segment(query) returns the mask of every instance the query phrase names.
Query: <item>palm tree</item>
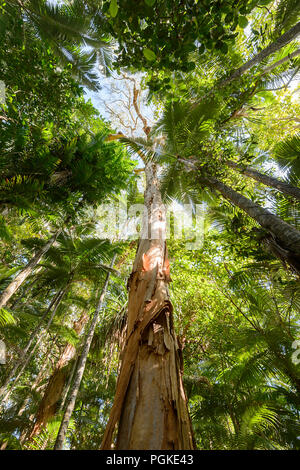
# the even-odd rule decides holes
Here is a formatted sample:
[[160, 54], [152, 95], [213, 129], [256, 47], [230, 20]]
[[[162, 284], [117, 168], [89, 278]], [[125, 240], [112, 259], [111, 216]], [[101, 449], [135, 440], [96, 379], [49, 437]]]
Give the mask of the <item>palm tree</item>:
[[287, 182], [278, 180], [278, 179], [273, 177], [266, 174], [261, 173], [255, 169], [248, 166], [243, 165], [236, 163], [232, 161], [227, 161], [226, 165], [242, 174], [254, 179], [254, 180], [267, 186], [278, 190], [284, 194], [292, 197], [296, 199], [300, 200], [300, 189], [292, 185]]
[[[300, 251], [300, 232], [295, 228], [267, 210], [239, 193], [216, 177], [223, 162], [223, 159], [213, 159], [211, 151], [207, 153], [202, 150], [201, 143], [208, 139], [211, 128], [206, 119], [214, 113], [213, 109], [206, 110], [203, 104], [197, 106], [175, 102], [166, 106], [165, 112], [153, 130], [153, 135], [158, 134], [150, 144], [142, 140], [122, 139], [126, 144], [143, 153], [149, 158], [154, 155], [157, 161], [165, 161], [170, 163], [166, 172], [163, 184], [166, 189], [166, 193], [170, 195], [175, 188], [175, 194], [181, 186], [195, 187], [195, 183], [202, 188], [207, 187], [220, 193], [223, 197], [242, 210], [259, 224], [262, 228], [266, 230], [278, 245], [279, 249], [276, 254], [280, 259], [285, 258], [295, 271], [299, 273], [300, 261], [299, 257]], [[165, 140], [160, 139], [162, 134]], [[187, 174], [182, 174], [183, 169]]]
[[[300, 33], [300, 22], [296, 24], [263, 50], [262, 50], [251, 59], [235, 70], [231, 72], [228, 76], [218, 81], [217, 85], [210, 90], [205, 96], [206, 99], [211, 95], [216, 88], [220, 89], [228, 85], [233, 81], [240, 78], [244, 73], [253, 67], [253, 66], [262, 62], [271, 55], [275, 53], [295, 39]], [[282, 65], [279, 62], [271, 68], [263, 70], [263, 74], [270, 72], [275, 66]]]
[[[234, 190], [222, 182], [215, 178], [211, 177], [208, 177], [203, 179], [204, 184], [207, 184], [210, 188], [215, 189], [222, 194], [222, 196], [241, 209], [251, 217], [262, 227], [275, 236], [282, 244], [284, 248], [297, 256], [300, 254], [300, 232], [296, 229], [262, 207]], [[198, 181], [201, 181], [201, 176]]]
[[[197, 368], [191, 367], [190, 372], [184, 379], [191, 406], [193, 423], [197, 433], [199, 446], [203, 449], [237, 449], [300, 448], [296, 437], [299, 430], [298, 418], [299, 398], [299, 372], [291, 357], [291, 343], [299, 333], [298, 316], [299, 291], [296, 281], [282, 280], [264, 264], [251, 262], [245, 265], [243, 259], [240, 269], [236, 265], [237, 258], [231, 261], [222, 256], [219, 265], [211, 266], [211, 259], [200, 274], [193, 274], [194, 270], [193, 266], [187, 268], [186, 276], [191, 272], [191, 280], [201, 279], [206, 269], [210, 275], [205, 281], [206, 286], [198, 291], [185, 308], [188, 313], [192, 305], [197, 304], [197, 294], [202, 301], [202, 311], [195, 330], [197, 337], [190, 335], [191, 339], [186, 356], [192, 353], [194, 345], [205, 345], [197, 350]], [[216, 315], [210, 315], [212, 308], [207, 283], [211, 284], [211, 297], [219, 296], [223, 307], [221, 312], [217, 306]], [[207, 244], [199, 254], [193, 255], [192, 259], [201, 260], [201, 266], [206, 254], [210, 252]], [[179, 302], [183, 309], [187, 299], [180, 297]], [[227, 334], [231, 341], [222, 341]], [[216, 235], [211, 235], [210, 243]]]
[[15, 294], [22, 284], [31, 274], [43, 257], [51, 247], [56, 240], [60, 233], [61, 233], [62, 229], [58, 229], [55, 233], [37, 252], [31, 260], [27, 264], [15, 277], [10, 283], [4, 290], [1, 295], [0, 300], [0, 309], [4, 307], [13, 295]]
[[[65, 286], [59, 290], [53, 298], [38, 324], [31, 334], [25, 348], [22, 350], [18, 360], [14, 364], [4, 383], [0, 389], [0, 396], [3, 396], [2, 406], [6, 402], [13, 390], [13, 386], [17, 383], [29, 362], [45, 335], [48, 331], [53, 321], [55, 315], [60, 305], [70, 286], [71, 278], [68, 278]], [[39, 334], [43, 326], [43, 322], [50, 311], [51, 311], [50, 317], [46, 324], [44, 332]], [[35, 340], [35, 343], [32, 349], [30, 349]]]
[[[5, 395], [5, 400], [7, 399], [12, 390], [10, 387], [18, 381], [34, 352], [39, 345], [43, 337], [38, 334], [42, 328], [49, 311], [51, 311], [50, 317], [46, 325], [45, 334], [49, 330], [57, 310], [63, 298], [76, 283], [81, 282], [87, 278], [91, 281], [97, 282], [101, 273], [105, 270], [110, 270], [108, 266], [101, 263], [107, 261], [111, 252], [111, 246], [108, 241], [90, 237], [80, 240], [74, 240], [74, 233], [68, 237], [66, 233], [62, 233], [57, 238], [57, 246], [52, 246], [45, 254], [47, 258], [43, 265], [44, 271], [39, 274], [39, 283], [41, 289], [52, 288], [56, 293], [45, 312], [31, 334], [29, 339], [18, 360], [13, 367], [0, 390], [1, 395]], [[83, 225], [77, 229], [77, 235], [87, 230]], [[35, 342], [33, 349], [29, 352], [31, 346]], [[19, 368], [19, 372], [15, 375]]]
[[96, 25], [92, 17], [88, 15], [83, 0], [76, 0], [67, 4], [49, 3], [44, 0], [9, 0], [4, 8], [4, 12], [9, 15], [20, 16], [23, 23], [23, 30], [27, 41], [30, 41], [31, 34], [37, 36], [50, 46], [53, 52], [57, 57], [64, 68], [67, 64], [72, 64], [72, 71], [75, 77], [84, 85], [94, 90], [99, 89], [99, 76], [95, 69], [97, 65], [101, 65], [106, 73], [109, 73], [109, 69], [111, 61], [111, 55], [108, 40], [97, 29]]
[[[56, 440], [54, 448], [56, 450], [62, 450], [63, 448], [66, 435], [71, 417], [74, 409], [77, 396], [86, 365], [87, 359], [92, 341], [102, 308], [108, 285], [110, 276], [110, 272], [108, 272], [103, 286], [98, 301], [90, 326], [86, 335], [80, 356], [76, 365], [72, 380], [73, 381], [68, 398], [67, 399], [65, 409]], [[110, 264], [110, 268], [113, 268], [116, 256], [114, 255]]]

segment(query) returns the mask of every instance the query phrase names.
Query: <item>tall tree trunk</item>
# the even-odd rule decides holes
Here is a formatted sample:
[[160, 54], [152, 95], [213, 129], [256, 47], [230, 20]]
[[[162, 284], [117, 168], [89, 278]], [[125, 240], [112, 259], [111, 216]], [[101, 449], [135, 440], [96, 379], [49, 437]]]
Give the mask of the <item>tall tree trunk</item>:
[[[89, 351], [99, 317], [102, 307], [109, 281], [110, 276], [110, 272], [107, 272], [106, 278], [104, 283], [94, 315], [85, 340], [81, 354], [78, 361], [74, 375], [74, 379], [69, 396], [66, 402], [66, 406], [63, 417], [54, 447], [54, 450], [62, 450], [64, 443], [68, 427], [74, 408], [79, 389], [85, 368]], [[114, 255], [110, 265], [111, 269], [113, 266], [115, 261], [116, 255]]]
[[226, 165], [241, 173], [246, 175], [263, 184], [272, 188], [274, 188], [287, 195], [295, 198], [300, 200], [300, 188], [296, 187], [285, 182], [279, 180], [269, 175], [263, 174], [252, 168], [248, 166], [244, 166], [231, 161], [227, 161]]
[[[38, 338], [32, 350], [27, 354], [37, 334], [42, 327], [43, 321], [46, 316], [53, 306], [52, 312], [45, 329], [45, 333], [47, 332], [52, 322], [58, 307], [68, 289], [69, 283], [65, 288], [60, 290], [54, 298], [45, 313], [42, 317], [39, 323], [31, 335], [27, 344], [25, 348], [23, 349], [19, 359], [14, 366], [3, 385], [0, 389], [0, 397], [3, 396], [2, 404], [7, 400], [12, 390], [8, 388], [11, 384], [17, 382], [22, 373], [42, 339], [43, 335]], [[20, 366], [21, 368], [16, 376], [15, 375]]]
[[6, 305], [9, 300], [16, 292], [29, 275], [30, 275], [39, 262], [43, 256], [50, 248], [53, 244], [63, 229], [59, 229], [37, 253], [19, 273], [15, 278], [6, 288], [3, 292], [0, 298], [0, 308], [2, 308]]
[[259, 75], [262, 76], [267, 74], [271, 71], [281, 65], [300, 55], [300, 49], [298, 49], [295, 51], [278, 61], [263, 69], [262, 73]]
[[[300, 21], [298, 23], [272, 43], [240, 67], [234, 71], [227, 77], [221, 80], [206, 93], [201, 99], [201, 101], [209, 97], [215, 90], [217, 88], [219, 89], [227, 85], [236, 79], [240, 78], [244, 73], [250, 69], [255, 65], [261, 62], [269, 56], [279, 51], [283, 47], [292, 41], [297, 38], [300, 33]], [[275, 63], [261, 73], [265, 75], [275, 67]], [[298, 56], [298, 51], [294, 55], [294, 56]], [[276, 66], [281, 64], [278, 63]]]
[[61, 401], [59, 407], [59, 411], [63, 411], [65, 407], [65, 403], [67, 398], [69, 394], [70, 388], [73, 381], [74, 375], [77, 368], [79, 357], [78, 353], [77, 356], [74, 361], [72, 369], [68, 377], [68, 380], [65, 387], [63, 392]]
[[300, 256], [300, 232], [295, 228], [282, 220], [267, 210], [234, 190], [220, 181], [212, 177], [210, 177], [203, 180], [211, 187], [218, 190], [226, 199], [241, 209], [246, 213], [265, 229], [276, 237], [282, 244], [284, 248]]
[[300, 233], [297, 229], [293, 227], [265, 209], [213, 177], [202, 179], [208, 186], [219, 191], [224, 197], [234, 205], [241, 209], [257, 222], [262, 227], [268, 231], [268, 235], [262, 241], [266, 249], [281, 261], [285, 267], [289, 266], [294, 273], [300, 275]]
[[[50, 352], [49, 348], [46, 352], [45, 359], [33, 384], [30, 384], [31, 392], [37, 390], [40, 383], [44, 377], [46, 369], [48, 365], [48, 353], [51, 353]], [[32, 394], [29, 394], [25, 399], [21, 405], [18, 411], [17, 416], [22, 416], [26, 408], [26, 407], [32, 398]]]
[[144, 219], [143, 230], [128, 285], [129, 291], [127, 333], [126, 341], [122, 354], [122, 362], [117, 384], [114, 402], [100, 449], [111, 449], [113, 436], [116, 426], [118, 425], [116, 449], [154, 449], [158, 450], [179, 449], [194, 449], [192, 429], [187, 406], [187, 401], [182, 382], [182, 359], [181, 348], [174, 330], [172, 305], [169, 298], [168, 285], [170, 281], [168, 256], [165, 238], [166, 234], [166, 216], [159, 189], [156, 166], [150, 162], [145, 166], [146, 180], [145, 205], [147, 210]]
[[270, 55], [275, 53], [292, 41], [300, 34], [300, 21], [298, 23], [272, 43], [240, 67], [233, 72], [226, 78], [222, 80], [218, 83], [218, 87], [223, 87], [230, 83], [234, 80], [242, 76], [244, 73], [255, 65], [260, 63]]
[[[29, 439], [31, 439], [42, 430], [40, 429], [45, 426], [51, 417], [55, 415], [58, 409], [58, 404], [62, 396], [66, 378], [66, 367], [71, 360], [75, 357], [76, 351], [75, 347], [68, 343], [65, 347], [60, 357], [50, 378], [36, 414], [35, 424], [30, 434]], [[78, 321], [74, 322], [73, 327], [74, 331], [79, 335], [84, 327], [88, 320], [88, 314], [83, 313]]]

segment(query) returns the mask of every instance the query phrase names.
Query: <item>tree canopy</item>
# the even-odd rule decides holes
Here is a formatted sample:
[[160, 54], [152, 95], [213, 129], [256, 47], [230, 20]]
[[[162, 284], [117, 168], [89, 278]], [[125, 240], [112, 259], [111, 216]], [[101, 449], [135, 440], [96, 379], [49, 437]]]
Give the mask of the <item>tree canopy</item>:
[[102, 449], [213, 450], [299, 450], [300, 424], [300, 289], [300, 136], [299, 132], [300, 4], [294, 0], [210, 1], [137, 0], [83, 0], [52, 2], [45, 0], [9, 0], [0, 3], [0, 314], [0, 450]]

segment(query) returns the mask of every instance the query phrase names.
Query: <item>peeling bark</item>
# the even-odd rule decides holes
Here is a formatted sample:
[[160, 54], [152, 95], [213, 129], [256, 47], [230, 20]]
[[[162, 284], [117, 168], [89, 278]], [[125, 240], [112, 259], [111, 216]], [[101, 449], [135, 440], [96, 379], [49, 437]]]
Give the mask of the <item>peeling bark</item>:
[[[38, 409], [34, 426], [30, 434], [29, 439], [31, 439], [40, 432], [42, 428], [46, 425], [50, 418], [55, 415], [58, 409], [58, 405], [63, 393], [66, 377], [66, 367], [71, 360], [75, 357], [76, 351], [75, 347], [68, 343], [65, 347], [48, 382], [45, 392]], [[79, 335], [88, 320], [88, 315], [84, 312], [78, 321], [73, 324], [74, 331]]]
[[166, 230], [166, 216], [159, 189], [156, 166], [152, 163], [146, 163], [145, 171], [146, 177], [145, 205], [148, 211], [144, 216], [142, 235], [138, 248], [131, 275], [128, 282], [129, 296], [128, 307], [127, 336], [122, 355], [122, 362], [117, 384], [114, 402], [100, 449], [112, 449], [114, 433], [118, 425], [116, 449], [122, 450], [127, 449], [145, 450], [194, 449], [194, 443], [192, 429], [187, 406], [187, 401], [182, 382], [182, 361], [181, 348], [174, 330], [173, 321], [173, 309], [169, 298], [168, 287], [170, 280], [168, 255], [165, 238]]

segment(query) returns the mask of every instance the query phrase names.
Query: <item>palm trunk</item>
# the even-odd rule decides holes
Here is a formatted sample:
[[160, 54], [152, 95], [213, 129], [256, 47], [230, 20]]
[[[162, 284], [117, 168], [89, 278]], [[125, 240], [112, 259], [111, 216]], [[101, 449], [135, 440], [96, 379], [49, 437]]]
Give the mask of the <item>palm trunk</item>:
[[[269, 56], [279, 51], [283, 47], [292, 41], [299, 35], [300, 31], [300, 22], [299, 22], [289, 30], [286, 32], [275, 41], [271, 44], [261, 51], [251, 59], [245, 63], [240, 67], [234, 71], [226, 78], [220, 81], [204, 95], [201, 99], [201, 101], [208, 98], [215, 90], [217, 88], [219, 89], [227, 85], [236, 79], [240, 78], [244, 73], [250, 69], [255, 65], [260, 63]], [[280, 65], [280, 62], [276, 65], [274, 64], [263, 70], [262, 75], [264, 75], [270, 72], [276, 66]], [[296, 51], [293, 57], [298, 56], [298, 51]], [[282, 63], [286, 62], [282, 59]]]
[[[2, 404], [7, 400], [11, 392], [8, 388], [11, 384], [17, 382], [42, 339], [43, 335], [38, 338], [32, 350], [27, 354], [31, 345], [36, 337], [36, 335], [41, 328], [44, 319], [53, 306], [52, 312], [45, 329], [45, 333], [47, 332], [52, 322], [58, 307], [64, 296], [67, 291], [69, 284], [57, 294], [51, 303], [49, 307], [41, 319], [41, 320], [31, 335], [29, 340], [21, 355], [19, 360], [16, 363], [3, 385], [0, 389], [0, 397], [4, 394]], [[21, 368], [16, 377], [15, 374], [21, 365]]]
[[117, 384], [114, 402], [100, 449], [111, 449], [114, 445], [112, 441], [115, 429], [118, 424], [116, 450], [147, 449], [166, 450], [171, 449], [194, 449], [192, 429], [187, 406], [187, 401], [182, 382], [182, 361], [181, 348], [174, 330], [172, 305], [168, 295], [169, 271], [169, 263], [165, 238], [166, 232], [166, 217], [159, 189], [156, 167], [153, 163], [145, 163], [146, 180], [145, 203], [147, 211], [144, 218], [143, 235], [140, 241], [128, 285], [129, 291], [127, 330], [126, 342], [122, 355], [122, 362]]
[[[31, 392], [38, 391], [39, 387], [40, 384], [44, 377], [48, 364], [48, 356], [49, 348], [46, 353], [44, 362], [31, 388]], [[22, 416], [25, 411], [27, 406], [30, 402], [32, 399], [32, 394], [29, 394], [25, 399], [20, 407], [20, 408], [17, 414], [18, 417]], [[28, 433], [28, 427], [25, 427], [20, 434], [19, 441], [22, 446], [26, 440]], [[33, 418], [31, 414], [30, 419], [30, 420]]]
[[269, 187], [274, 188], [278, 190], [284, 194], [288, 195], [300, 200], [300, 188], [298, 188], [285, 182], [279, 180], [271, 176], [263, 174], [252, 168], [247, 166], [240, 165], [236, 163], [231, 161], [227, 161], [226, 165], [241, 173], [246, 175], [263, 184]]
[[276, 68], [281, 65], [300, 55], [300, 49], [298, 49], [292, 53], [287, 55], [287, 56], [280, 60], [272, 64], [264, 69], [260, 76], [266, 75], [267, 74], [275, 68]]
[[65, 407], [65, 403], [69, 393], [71, 385], [72, 384], [75, 372], [77, 369], [78, 362], [79, 358], [78, 353], [77, 356], [74, 360], [74, 362], [72, 368], [68, 377], [68, 380], [64, 389], [62, 396], [61, 402], [59, 407], [59, 411], [63, 411]]
[[255, 65], [260, 63], [270, 55], [275, 53], [285, 46], [290, 42], [296, 38], [300, 33], [300, 21], [298, 23], [272, 43], [240, 67], [233, 72], [226, 78], [219, 83], [217, 87], [223, 87], [230, 83], [234, 80], [241, 77], [244, 73]]
[[[71, 360], [75, 357], [76, 351], [75, 347], [71, 344], [67, 344], [62, 353], [48, 382], [45, 392], [38, 409], [34, 426], [30, 434], [29, 439], [31, 439], [40, 432], [42, 427], [46, 425], [50, 418], [54, 416], [58, 409], [58, 403], [62, 396], [66, 378], [66, 370], [65, 368]], [[73, 329], [79, 335], [87, 322], [88, 318], [87, 314], [83, 313], [77, 322], [74, 322]]]
[[[89, 351], [99, 317], [102, 307], [108, 285], [110, 276], [110, 272], [108, 272], [99, 299], [89, 330], [86, 337], [80, 357], [78, 361], [76, 370], [75, 371], [73, 384], [67, 402], [63, 417], [54, 447], [54, 450], [62, 450], [64, 443], [68, 427], [74, 408], [79, 389], [85, 368]], [[114, 254], [110, 267], [113, 267], [116, 256]]]
[[19, 288], [26, 279], [32, 272], [39, 262], [43, 256], [51, 247], [62, 230], [60, 228], [38, 252], [21, 271], [15, 278], [7, 287], [3, 292], [0, 298], [0, 308], [4, 307], [12, 296], [16, 293]]
[[[41, 381], [44, 377], [44, 374], [48, 364], [47, 360], [45, 360], [34, 382], [31, 386], [31, 390], [32, 392], [38, 389], [38, 387]], [[25, 411], [27, 405], [28, 405], [32, 398], [31, 394], [29, 394], [24, 400], [21, 405], [18, 411], [17, 416], [20, 417]], [[20, 441], [21, 443], [21, 438]]]
[[280, 243], [282, 247], [297, 256], [300, 256], [300, 232], [296, 229], [276, 216], [244, 196], [235, 191], [220, 181], [212, 177], [210, 177], [203, 180], [209, 186], [217, 190], [230, 202], [241, 209], [257, 222], [262, 227], [272, 234]]

